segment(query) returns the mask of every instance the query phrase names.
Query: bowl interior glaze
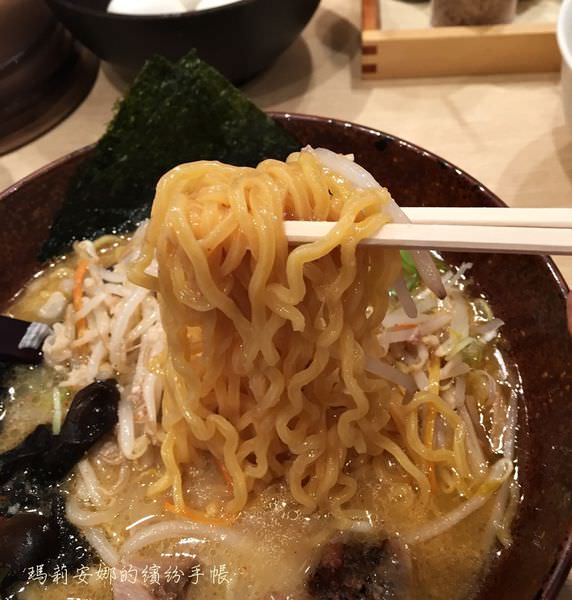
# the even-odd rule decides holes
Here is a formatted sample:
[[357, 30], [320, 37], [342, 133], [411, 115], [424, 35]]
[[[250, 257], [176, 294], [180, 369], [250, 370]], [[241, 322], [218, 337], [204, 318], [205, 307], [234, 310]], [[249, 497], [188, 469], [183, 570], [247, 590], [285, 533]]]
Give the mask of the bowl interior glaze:
[[[568, 539], [572, 517], [572, 473], [568, 458], [572, 452], [572, 343], [567, 332], [565, 313], [566, 285], [552, 262], [547, 258], [518, 255], [450, 255], [445, 258], [452, 263], [472, 262], [476, 291], [485, 294], [497, 316], [504, 320], [505, 351], [520, 371], [522, 392], [519, 414], [518, 461], [519, 477], [522, 487], [522, 500], [513, 524], [514, 542], [510, 549], [500, 553], [484, 578], [479, 598], [501, 600], [554, 599], [566, 575], [572, 553]], [[305, 145], [324, 146], [339, 152], [350, 153], [382, 183], [402, 206], [500, 206], [500, 200], [471, 177], [438, 157], [392, 136], [356, 125], [309, 116], [276, 114], [276, 118]], [[4, 304], [38, 268], [35, 258], [41, 245], [48, 235], [51, 221], [62, 201], [71, 177], [91, 149], [85, 148], [48, 166], [0, 194], [0, 303]]]

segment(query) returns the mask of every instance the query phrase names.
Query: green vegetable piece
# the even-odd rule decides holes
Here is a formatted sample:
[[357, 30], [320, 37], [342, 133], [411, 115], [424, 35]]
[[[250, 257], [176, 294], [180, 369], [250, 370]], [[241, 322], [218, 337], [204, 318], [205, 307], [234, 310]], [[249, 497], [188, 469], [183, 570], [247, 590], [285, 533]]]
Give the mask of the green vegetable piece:
[[470, 345], [463, 349], [462, 353], [463, 361], [467, 363], [471, 368], [478, 368], [482, 365], [484, 358], [485, 345], [478, 340], [474, 340]]
[[[404, 250], [400, 250], [401, 259], [404, 278], [409, 291], [415, 291], [421, 284], [421, 279], [410, 251]], [[445, 273], [448, 269], [447, 263], [435, 252], [431, 252], [432, 259], [440, 273]]]
[[410, 252], [406, 250], [400, 250], [401, 260], [402, 260], [402, 264], [404, 271], [408, 274], [413, 274], [417, 272], [413, 258]]
[[164, 173], [178, 164], [199, 160], [215, 160], [241, 166], [254, 166], [265, 158], [285, 159], [290, 153], [299, 149], [300, 144], [210, 66], [200, 60], [194, 51], [175, 64], [157, 56], [147, 62], [119, 107], [108, 129], [73, 180], [63, 206], [53, 224], [50, 237], [41, 252], [41, 259], [45, 260], [67, 249], [74, 240], [95, 237], [107, 232], [129, 230], [149, 214], [157, 182]]
[[417, 288], [421, 283], [419, 275], [412, 256], [410, 252], [405, 250], [400, 250], [403, 272], [406, 284], [409, 290], [411, 291]]

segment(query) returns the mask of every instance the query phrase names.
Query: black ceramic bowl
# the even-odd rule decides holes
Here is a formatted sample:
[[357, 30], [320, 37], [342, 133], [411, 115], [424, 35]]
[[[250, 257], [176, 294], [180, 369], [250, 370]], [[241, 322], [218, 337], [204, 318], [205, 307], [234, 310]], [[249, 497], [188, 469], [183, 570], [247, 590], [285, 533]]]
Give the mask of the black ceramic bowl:
[[[572, 523], [572, 471], [569, 458], [572, 453], [572, 341], [567, 331], [565, 302], [567, 287], [552, 261], [548, 258], [519, 255], [450, 255], [445, 256], [450, 263], [469, 261], [475, 263], [471, 273], [477, 293], [485, 294], [497, 316], [504, 320], [505, 353], [518, 368], [522, 383], [522, 393], [519, 399], [519, 428], [517, 452], [522, 499], [513, 523], [514, 544], [496, 556], [488, 572], [482, 578], [480, 592], [475, 600], [555, 600], [565, 578], [572, 558], [570, 530]], [[388, 188], [399, 203], [405, 206], [502, 206], [500, 200], [471, 177], [440, 158], [398, 138], [353, 124], [307, 116], [276, 114], [275, 118], [304, 145], [323, 146], [342, 153], [354, 153], [357, 160]], [[91, 150], [85, 148], [46, 167], [0, 194], [0, 310], [25, 281], [39, 268], [36, 257], [49, 232], [49, 227], [75, 171]]]
[[200, 57], [216, 68], [234, 83], [243, 83], [270, 65], [299, 35], [314, 13], [320, 0], [244, 0], [228, 5], [201, 11], [180, 14], [137, 16], [113, 14], [105, 12], [110, 0], [46, 0], [56, 15], [75, 37], [103, 60], [112, 64], [123, 73], [135, 73], [152, 54], [159, 54], [171, 59], [179, 58], [195, 47]]
[[56, 19], [44, 2], [36, 0], [0, 0], [0, 154], [7, 153], [41, 135], [67, 116], [86, 96], [95, 80], [98, 63], [96, 58], [72, 39], [70, 35]]

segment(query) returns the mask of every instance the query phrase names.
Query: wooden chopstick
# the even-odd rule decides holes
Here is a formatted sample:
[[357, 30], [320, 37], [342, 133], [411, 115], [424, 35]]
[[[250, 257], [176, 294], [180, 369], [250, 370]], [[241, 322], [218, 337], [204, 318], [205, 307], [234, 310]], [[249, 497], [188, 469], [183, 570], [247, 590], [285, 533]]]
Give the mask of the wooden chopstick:
[[501, 226], [530, 227], [572, 228], [572, 208], [525, 208], [461, 207], [409, 207], [403, 209], [412, 222], [422, 224]]
[[[572, 228], [565, 228], [501, 226], [428, 224], [402, 224], [388, 223], [377, 234], [362, 241], [363, 244], [419, 249], [436, 249], [454, 251], [537, 254], [572, 255]], [[286, 235], [290, 243], [308, 243], [324, 237], [337, 224], [332, 222], [288, 221], [284, 224]]]

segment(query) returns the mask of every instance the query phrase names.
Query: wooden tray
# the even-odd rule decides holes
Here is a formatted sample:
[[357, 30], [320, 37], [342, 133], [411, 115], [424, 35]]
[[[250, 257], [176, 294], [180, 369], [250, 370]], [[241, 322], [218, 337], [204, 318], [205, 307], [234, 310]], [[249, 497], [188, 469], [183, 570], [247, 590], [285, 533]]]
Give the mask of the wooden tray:
[[[429, 5], [400, 1], [404, 4], [400, 10], [399, 0], [362, 0], [362, 78], [367, 79], [379, 79], [465, 75], [544, 72], [559, 71], [561, 60], [556, 39], [556, 25], [555, 18], [549, 22], [544, 20], [543, 15], [548, 14], [554, 18], [554, 10], [558, 8], [554, 0], [539, 0], [533, 7], [533, 15], [541, 18], [537, 21], [518, 17], [511, 25], [445, 27], [433, 28], [429, 25]], [[394, 21], [384, 26], [384, 8], [393, 8]], [[396, 12], [400, 19], [414, 24], [413, 28], [396, 28], [395, 23]], [[419, 17], [412, 19], [413, 10], [418, 15], [426, 13], [426, 27], [419, 27]]]

